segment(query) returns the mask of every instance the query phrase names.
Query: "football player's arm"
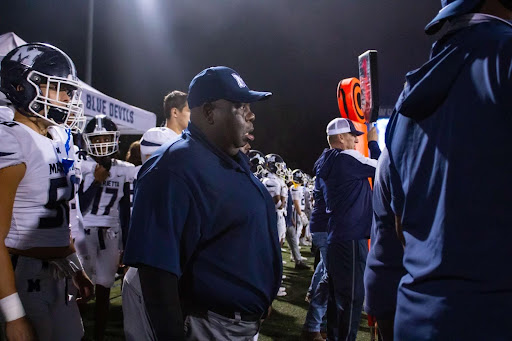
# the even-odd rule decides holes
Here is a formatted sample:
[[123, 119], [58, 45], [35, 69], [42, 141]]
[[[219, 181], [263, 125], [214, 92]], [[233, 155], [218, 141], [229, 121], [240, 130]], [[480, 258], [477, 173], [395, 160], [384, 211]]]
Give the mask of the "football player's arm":
[[295, 210], [299, 216], [302, 214], [302, 211], [300, 207], [300, 196], [299, 192], [297, 188], [292, 188], [291, 190], [293, 202], [293, 205]]
[[178, 288], [178, 276], [167, 271], [140, 264], [138, 268], [142, 292], [146, 309], [148, 313], [156, 340], [175, 340], [179, 341], [184, 340], [184, 325]]
[[296, 211], [298, 215], [301, 215], [302, 213], [300, 206], [300, 204], [299, 200], [293, 200], [293, 204]]
[[280, 195], [277, 195], [273, 196], [273, 201], [275, 205], [279, 204], [281, 199], [280, 200]]
[[19, 184], [25, 175], [26, 167], [24, 163], [0, 169], [0, 272], [0, 305], [3, 317], [9, 321], [5, 324], [6, 335], [8, 340], [32, 340], [36, 338], [33, 330], [27, 319], [24, 317], [25, 313], [17, 295], [17, 291], [15, 285], [14, 272], [11, 260], [5, 242], [7, 236], [11, 225], [12, 213], [16, 192]]
[[283, 209], [285, 207], [286, 203], [285, 197], [279, 195], [279, 199], [278, 203], [280, 203], [280, 204], [278, 208], [279, 209]]
[[[89, 301], [94, 298], [94, 286], [92, 282], [84, 270], [83, 269], [75, 272], [72, 276], [72, 281], [74, 285], [78, 290], [80, 294], [76, 301], [79, 303], [84, 303]], [[75, 244], [74, 239], [70, 237], [70, 246], [69, 246], [73, 253], [76, 253]]]

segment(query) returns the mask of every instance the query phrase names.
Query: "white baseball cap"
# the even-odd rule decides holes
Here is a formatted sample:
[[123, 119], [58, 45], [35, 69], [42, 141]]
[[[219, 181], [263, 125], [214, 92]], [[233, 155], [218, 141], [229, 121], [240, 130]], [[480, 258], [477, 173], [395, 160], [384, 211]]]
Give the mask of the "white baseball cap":
[[144, 133], [141, 139], [140, 144], [141, 156], [143, 162], [159, 148], [163, 144], [172, 140], [176, 140], [180, 136], [172, 130], [166, 127], [156, 127], [150, 129]]
[[326, 131], [326, 132], [328, 136], [341, 134], [344, 133], [351, 133], [352, 135], [359, 136], [364, 134], [365, 133], [357, 130], [356, 130], [354, 125], [352, 121], [348, 119], [342, 118], [334, 118], [336, 119], [331, 120], [327, 126]]

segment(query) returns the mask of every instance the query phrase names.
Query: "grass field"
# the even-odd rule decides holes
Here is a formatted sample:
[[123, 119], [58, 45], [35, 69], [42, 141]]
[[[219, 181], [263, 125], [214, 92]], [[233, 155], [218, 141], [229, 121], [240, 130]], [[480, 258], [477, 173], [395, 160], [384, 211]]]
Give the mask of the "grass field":
[[[294, 263], [290, 261], [290, 254], [287, 248], [283, 255], [283, 260], [288, 261], [284, 266], [284, 273], [287, 277], [282, 283], [287, 289], [288, 296], [278, 297], [273, 304], [273, 312], [262, 326], [259, 339], [261, 341], [296, 341], [300, 339], [300, 335], [308, 307], [308, 303], [303, 301], [313, 273], [313, 270], [294, 270]], [[111, 301], [110, 318], [107, 330], [107, 335], [106, 340], [124, 340], [121, 301], [120, 280], [117, 280], [111, 292]], [[94, 324], [92, 319], [93, 315], [93, 308], [94, 300], [87, 305], [87, 307], [84, 318], [84, 325], [86, 332], [86, 340], [92, 340]], [[363, 315], [360, 326], [357, 339], [359, 341], [370, 341], [370, 334], [365, 315]], [[313, 257], [308, 248], [302, 247], [302, 255], [308, 258], [307, 264], [312, 265], [313, 261]]]

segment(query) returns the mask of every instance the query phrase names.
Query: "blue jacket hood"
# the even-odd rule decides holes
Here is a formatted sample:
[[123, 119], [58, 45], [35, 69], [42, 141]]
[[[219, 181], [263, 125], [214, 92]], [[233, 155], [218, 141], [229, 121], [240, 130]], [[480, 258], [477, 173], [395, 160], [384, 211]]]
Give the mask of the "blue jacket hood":
[[315, 163], [313, 169], [315, 174], [321, 178], [325, 178], [329, 175], [336, 156], [339, 152], [339, 150], [333, 148], [329, 149], [326, 148], [318, 159]]
[[[452, 87], [456, 81], [465, 64], [468, 53], [467, 49], [461, 49], [456, 43], [439, 47], [443, 44], [439, 40], [433, 47], [431, 59], [418, 69], [407, 73], [404, 89], [395, 107], [396, 111], [407, 117], [418, 120], [423, 119], [433, 114], [441, 105], [447, 97]], [[425, 98], [430, 99], [425, 102]]]

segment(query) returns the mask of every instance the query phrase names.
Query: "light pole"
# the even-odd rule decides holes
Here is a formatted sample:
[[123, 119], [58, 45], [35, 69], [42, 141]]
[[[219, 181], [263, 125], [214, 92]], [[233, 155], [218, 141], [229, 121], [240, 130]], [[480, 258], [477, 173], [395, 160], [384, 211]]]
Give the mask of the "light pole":
[[92, 59], [93, 41], [94, 7], [94, 0], [89, 0], [88, 3], [89, 4], [87, 29], [86, 50], [86, 59], [85, 78], [85, 82], [91, 86], [92, 86]]

